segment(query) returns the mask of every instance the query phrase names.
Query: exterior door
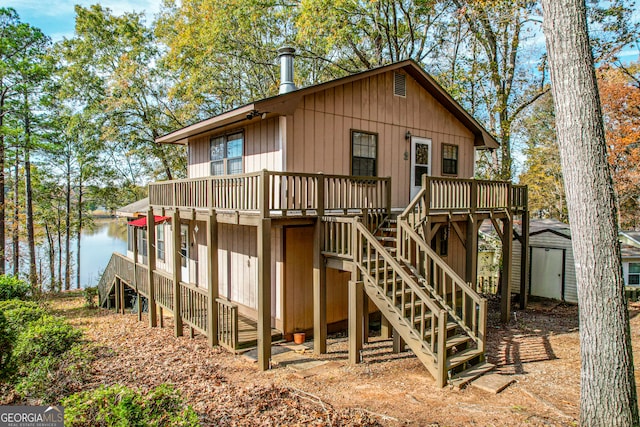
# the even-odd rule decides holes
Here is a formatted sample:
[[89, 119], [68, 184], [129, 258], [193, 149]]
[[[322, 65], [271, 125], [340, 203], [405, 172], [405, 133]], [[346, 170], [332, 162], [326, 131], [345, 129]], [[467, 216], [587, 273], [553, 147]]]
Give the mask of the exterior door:
[[533, 247], [531, 250], [531, 295], [562, 300], [563, 298], [563, 270], [564, 250], [560, 249], [543, 248]]
[[431, 167], [432, 147], [430, 139], [415, 137], [411, 137], [411, 200], [417, 195], [421, 188], [421, 178], [423, 174], [431, 175]]
[[189, 224], [181, 224], [180, 254], [181, 272], [181, 282], [189, 283], [189, 232]]

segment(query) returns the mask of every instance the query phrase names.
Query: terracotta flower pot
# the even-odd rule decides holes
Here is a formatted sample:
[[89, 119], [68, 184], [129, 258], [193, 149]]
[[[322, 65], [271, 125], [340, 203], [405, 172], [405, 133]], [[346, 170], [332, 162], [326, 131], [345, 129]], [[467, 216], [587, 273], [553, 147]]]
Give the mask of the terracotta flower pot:
[[293, 333], [294, 341], [294, 343], [299, 345], [304, 343], [305, 341], [305, 333], [303, 332]]

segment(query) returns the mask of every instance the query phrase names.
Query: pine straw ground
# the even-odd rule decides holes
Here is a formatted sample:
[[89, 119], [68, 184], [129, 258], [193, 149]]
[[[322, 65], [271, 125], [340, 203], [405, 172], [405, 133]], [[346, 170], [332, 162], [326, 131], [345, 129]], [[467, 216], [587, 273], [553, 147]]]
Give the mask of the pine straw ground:
[[[553, 303], [535, 304], [526, 311], [517, 313], [507, 327], [498, 324], [495, 303], [490, 304], [488, 359], [499, 365], [496, 372], [512, 376], [517, 382], [496, 396], [471, 387], [461, 390], [436, 388], [432, 377], [410, 352], [391, 354], [391, 342], [379, 340], [366, 346], [363, 356], [365, 363], [355, 366], [347, 365], [347, 342], [345, 336], [331, 336], [328, 354], [319, 358], [334, 361], [314, 375], [302, 378], [289, 367], [277, 367], [267, 372], [259, 372], [253, 362], [218, 348], [210, 349], [202, 336], [174, 338], [171, 318], [165, 317], [165, 328], [149, 328], [145, 315], [140, 323], [135, 314], [120, 315], [104, 310], [85, 310], [79, 297], [52, 299], [53, 308], [85, 331], [87, 338], [99, 348], [90, 381], [82, 387], [86, 389], [118, 383], [144, 391], [162, 383], [173, 384], [201, 416], [204, 425], [260, 426], [265, 425], [364, 425], [479, 426], [566, 426], [576, 425], [579, 394], [579, 363], [576, 307]], [[634, 342], [640, 341], [638, 307], [632, 307], [632, 326]]]

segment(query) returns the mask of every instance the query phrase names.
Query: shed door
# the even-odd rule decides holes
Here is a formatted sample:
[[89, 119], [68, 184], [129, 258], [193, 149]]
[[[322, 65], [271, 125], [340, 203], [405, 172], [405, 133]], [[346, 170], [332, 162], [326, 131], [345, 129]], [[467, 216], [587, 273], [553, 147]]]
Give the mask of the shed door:
[[562, 300], [563, 298], [563, 270], [564, 250], [558, 249], [531, 247], [531, 295]]
[[412, 137], [411, 140], [411, 200], [419, 193], [421, 186], [421, 178], [423, 174], [431, 175], [431, 139]]

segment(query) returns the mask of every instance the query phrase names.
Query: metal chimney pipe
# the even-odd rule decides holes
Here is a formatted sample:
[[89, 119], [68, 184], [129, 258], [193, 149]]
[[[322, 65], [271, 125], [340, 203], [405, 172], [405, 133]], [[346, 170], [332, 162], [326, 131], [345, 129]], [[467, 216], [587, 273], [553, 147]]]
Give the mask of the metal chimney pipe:
[[295, 49], [291, 47], [283, 47], [277, 50], [280, 61], [280, 72], [281, 76], [280, 81], [279, 94], [282, 94], [297, 90], [297, 89], [293, 81], [294, 77], [294, 73], [293, 62]]

